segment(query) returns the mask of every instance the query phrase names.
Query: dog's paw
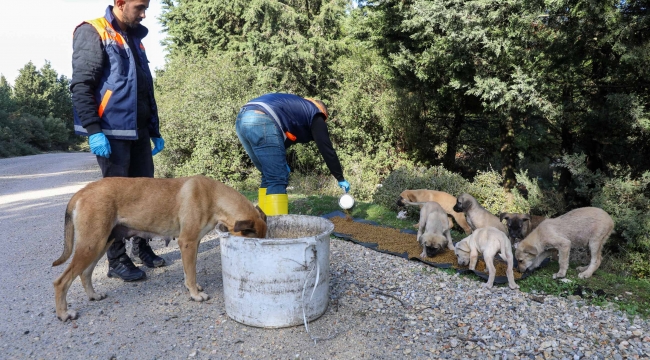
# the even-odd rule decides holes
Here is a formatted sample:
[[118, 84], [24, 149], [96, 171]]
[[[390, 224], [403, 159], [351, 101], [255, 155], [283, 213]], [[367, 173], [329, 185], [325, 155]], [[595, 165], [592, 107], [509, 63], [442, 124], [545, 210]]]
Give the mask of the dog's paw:
[[488, 289], [492, 289], [493, 285], [491, 284], [485, 283], [484, 285], [483, 283], [483, 287]]
[[520, 288], [520, 286], [516, 284], [512, 284], [508, 286], [511, 288], [509, 289], [515, 290]]
[[97, 293], [97, 292], [89, 296], [89, 300], [92, 301], [98, 301], [103, 299], [107, 297], [107, 294], [105, 293]]
[[206, 293], [202, 292], [199, 292], [198, 295], [194, 296], [195, 295], [190, 295], [193, 300], [199, 302], [201, 302], [209, 299], [209, 297]]
[[591, 277], [591, 274], [587, 274], [586, 271], [584, 272], [582, 272], [578, 274], [578, 277], [581, 279], [585, 279]]
[[562, 274], [558, 272], [558, 273], [553, 274], [553, 279], [558, 279], [563, 278], [567, 275], [566, 274]]
[[202, 285], [201, 287], [199, 284], [196, 284], [198, 292], [199, 291], [203, 291]]
[[57, 316], [61, 321], [65, 322], [68, 320], [75, 320], [78, 318], [78, 314], [77, 312], [72, 310], [68, 310], [62, 315], [57, 315]]

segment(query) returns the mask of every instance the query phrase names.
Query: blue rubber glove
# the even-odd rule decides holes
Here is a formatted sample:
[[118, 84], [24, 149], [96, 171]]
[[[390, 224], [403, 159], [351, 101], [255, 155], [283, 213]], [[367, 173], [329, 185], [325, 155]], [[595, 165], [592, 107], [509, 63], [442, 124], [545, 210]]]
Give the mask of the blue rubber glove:
[[291, 170], [288, 164], [286, 164], [286, 168], [288, 173], [292, 172], [291, 171]]
[[344, 180], [343, 181], [339, 181], [338, 184], [346, 193], [349, 192], [350, 188], [350, 185], [348, 181]]
[[107, 158], [109, 158], [111, 151], [110, 144], [108, 140], [105, 135], [101, 132], [94, 134], [89, 136], [88, 140], [90, 149], [93, 154]]
[[162, 138], [152, 137], [151, 139], [152, 143], [153, 141], [154, 147], [152, 151], [152, 156], [156, 155], [158, 153], [164, 149], [164, 139]]

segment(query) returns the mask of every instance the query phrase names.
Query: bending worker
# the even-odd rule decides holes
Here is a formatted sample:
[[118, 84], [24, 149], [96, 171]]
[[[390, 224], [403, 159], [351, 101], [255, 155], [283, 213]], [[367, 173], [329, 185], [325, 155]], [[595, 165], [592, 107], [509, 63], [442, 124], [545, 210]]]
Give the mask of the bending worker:
[[341, 188], [348, 192], [351, 185], [344, 179], [341, 165], [330, 139], [326, 123], [328, 112], [325, 104], [321, 101], [283, 93], [269, 93], [250, 101], [241, 108], [236, 121], [236, 134], [250, 158], [262, 175], [261, 185], [259, 191], [259, 206], [268, 215], [280, 215], [288, 213], [288, 200], [286, 189], [290, 170], [286, 160], [286, 149], [296, 143], [315, 142], [327, 166]]

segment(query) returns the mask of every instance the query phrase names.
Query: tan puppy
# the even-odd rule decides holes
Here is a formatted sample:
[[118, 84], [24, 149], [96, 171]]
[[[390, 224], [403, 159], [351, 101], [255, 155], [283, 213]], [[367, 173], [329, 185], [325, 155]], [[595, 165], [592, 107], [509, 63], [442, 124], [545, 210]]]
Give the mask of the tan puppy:
[[445, 246], [453, 251], [454, 248], [451, 236], [447, 214], [441, 206], [435, 202], [425, 202], [420, 211], [420, 215], [417, 238], [423, 250], [419, 257], [432, 257], [439, 253]]
[[485, 262], [489, 272], [488, 280], [484, 287], [492, 288], [496, 272], [494, 264], [494, 256], [498, 253], [506, 260], [507, 264], [506, 274], [508, 279], [510, 289], [518, 289], [519, 287], [515, 282], [513, 268], [514, 264], [511, 243], [505, 233], [493, 227], [485, 227], [476, 229], [473, 233], [456, 244], [455, 249], [459, 264], [463, 266], [469, 265], [469, 270], [475, 270], [478, 258], [478, 254], [482, 253]]
[[[397, 206], [403, 206], [410, 202], [410, 203], [414, 203], [418, 202], [422, 203], [427, 202], [437, 202], [444, 210], [447, 214], [454, 218], [457, 224], [464, 230], [466, 234], [470, 234], [472, 230], [468, 224], [463, 213], [454, 211], [453, 208], [456, 202], [456, 198], [448, 193], [440, 191], [423, 189], [419, 189], [417, 190], [404, 190], [397, 201]], [[453, 228], [453, 222], [449, 218], [449, 228]]]
[[80, 276], [83, 287], [90, 300], [102, 300], [107, 294], [95, 292], [92, 283], [92, 273], [97, 263], [114, 239], [120, 240], [126, 236], [177, 238], [185, 276], [185, 285], [190, 292], [191, 298], [197, 301], [208, 300], [208, 296], [196, 282], [196, 261], [199, 243], [202, 237], [218, 225], [238, 236], [265, 238], [267, 229], [265, 214], [238, 192], [222, 183], [204, 176], [198, 175], [191, 177], [171, 179], [135, 178], [106, 178], [89, 184], [72, 196], [66, 208], [64, 251], [60, 258], [54, 262], [53, 267], [63, 263], [71, 256], [75, 238], [77, 242], [72, 260], [61, 276], [54, 281], [56, 312], [59, 320], [77, 319], [77, 312], [67, 309], [66, 293], [76, 277]]
[[499, 217], [501, 221], [506, 220], [506, 226], [508, 230], [508, 234], [512, 243], [516, 247], [518, 242], [522, 240], [531, 232], [543, 221], [547, 219], [546, 217], [534, 215], [515, 213], [501, 213]]
[[466, 193], [463, 193], [458, 197], [453, 210], [457, 212], [461, 212], [465, 213], [466, 220], [472, 230], [489, 226], [494, 227], [504, 232], [507, 236], [508, 232], [505, 226], [498, 217], [492, 214], [480, 205], [474, 197]]
[[612, 231], [615, 224], [608, 214], [601, 209], [593, 207], [585, 207], [573, 210], [559, 217], [545, 220], [522, 241], [516, 249], [515, 254], [521, 272], [539, 267], [543, 260], [551, 255], [551, 249], [557, 249], [559, 257], [559, 271], [553, 275], [553, 279], [565, 277], [568, 269], [570, 249], [574, 247], [589, 247], [591, 258], [589, 266], [578, 267], [576, 270], [580, 271], [579, 278], [589, 278], [600, 265], [602, 258], [602, 248]]

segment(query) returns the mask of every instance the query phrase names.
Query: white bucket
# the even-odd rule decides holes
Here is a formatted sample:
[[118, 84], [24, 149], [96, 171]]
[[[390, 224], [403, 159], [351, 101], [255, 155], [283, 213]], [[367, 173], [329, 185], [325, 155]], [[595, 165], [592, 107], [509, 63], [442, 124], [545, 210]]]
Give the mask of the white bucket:
[[329, 269], [330, 235], [334, 228], [333, 222], [320, 217], [300, 215], [282, 215], [268, 217], [268, 231], [266, 239], [245, 238], [222, 233], [220, 238], [224, 295], [226, 313], [234, 320], [247, 325], [268, 328], [277, 328], [298, 325], [318, 318], [326, 311], [329, 299]]

